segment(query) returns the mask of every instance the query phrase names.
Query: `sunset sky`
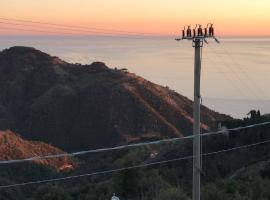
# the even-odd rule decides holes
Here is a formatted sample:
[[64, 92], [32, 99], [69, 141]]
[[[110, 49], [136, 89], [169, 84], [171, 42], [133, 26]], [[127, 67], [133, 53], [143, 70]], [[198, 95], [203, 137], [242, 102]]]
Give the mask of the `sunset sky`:
[[[111, 29], [115, 29], [166, 35], [175, 34], [181, 29], [183, 25], [192, 24], [207, 24], [209, 21], [214, 23], [219, 34], [222, 35], [270, 35], [270, 0], [264, 0], [192, 0], [136, 0], [43, 0], [1, 0], [0, 7], [0, 17], [5, 18], [13, 18], [17, 19], [39, 21], [53, 23]], [[0, 34], [21, 34], [26, 32], [6, 29], [10, 25], [0, 24], [1, 29]]]

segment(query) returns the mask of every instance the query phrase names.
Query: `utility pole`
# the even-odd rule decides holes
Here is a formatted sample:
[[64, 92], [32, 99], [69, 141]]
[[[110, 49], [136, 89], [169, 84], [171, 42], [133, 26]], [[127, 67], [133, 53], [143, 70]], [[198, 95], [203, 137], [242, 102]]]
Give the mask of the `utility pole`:
[[200, 189], [201, 167], [201, 150], [200, 115], [200, 103], [201, 99], [200, 88], [201, 66], [201, 60], [202, 50], [204, 42], [208, 44], [206, 38], [213, 38], [218, 44], [219, 42], [214, 35], [214, 31], [213, 24], [208, 24], [204, 31], [200, 25], [196, 25], [195, 29], [191, 30], [190, 26], [187, 26], [187, 31], [185, 26], [182, 32], [182, 37], [176, 39], [177, 41], [186, 40], [192, 40], [192, 45], [195, 49], [194, 64], [194, 93], [193, 116], [193, 136], [194, 134], [193, 143], [193, 181], [192, 196], [192, 200], [200, 200]]
[[194, 119], [193, 124], [193, 133], [194, 137], [193, 142], [193, 187], [192, 196], [193, 200], [200, 200], [200, 182], [201, 164], [201, 160], [200, 156], [201, 156], [200, 128], [200, 102], [201, 98], [200, 90], [200, 86], [201, 64], [201, 53], [202, 43], [200, 39], [196, 39], [192, 42], [194, 42], [195, 53], [194, 70], [194, 95], [193, 116]]

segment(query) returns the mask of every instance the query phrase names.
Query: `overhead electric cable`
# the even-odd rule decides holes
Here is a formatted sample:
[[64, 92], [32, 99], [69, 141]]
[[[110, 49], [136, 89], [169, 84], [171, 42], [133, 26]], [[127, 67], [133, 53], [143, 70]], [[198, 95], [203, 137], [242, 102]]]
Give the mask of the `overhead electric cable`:
[[218, 54], [215, 49], [210, 45], [209, 44], [210, 49], [211, 47], [213, 51], [217, 56], [223, 63], [226, 68], [227, 66], [227, 69], [231, 71], [231, 77], [235, 77], [236, 79], [239, 83], [241, 85], [246, 89], [250, 91], [247, 93], [252, 93], [254, 97], [258, 100], [260, 100], [260, 99], [259, 95], [258, 95], [256, 90], [252, 90], [254, 89], [250, 87], [250, 86], [246, 81], [242, 79], [242, 75], [241, 77], [240, 74], [234, 69], [235, 68], [231, 66], [230, 63], [228, 63], [226, 59], [221, 56], [219, 52]]
[[[217, 73], [222, 74], [223, 78], [224, 76], [226, 80], [227, 78], [227, 83], [232, 85], [232, 88], [236, 90], [237, 93], [239, 93], [247, 99], [250, 97], [245, 93], [247, 92], [244, 92], [238, 84], [234, 82], [233, 76], [228, 75], [228, 73], [232, 74], [230, 73], [232, 72], [226, 72], [221, 70], [221, 65], [217, 62], [219, 61], [217, 61], [210, 56], [206, 59], [204, 59], [210, 61], [213, 65], [215, 70], [217, 70]], [[215, 53], [209, 44], [210, 48], [210, 50], [213, 54]]]
[[[50, 31], [42, 30], [19, 28], [9, 27], [5, 27], [5, 30], [16, 30], [26, 32], [32, 33], [31, 32], [45, 33], [52, 34], [56, 36], [77, 36], [73, 33], [67, 32], [62, 32]], [[108, 37], [113, 37], [129, 39], [146, 39], [146, 37], [133, 35], [116, 35], [104, 33], [104, 34], [92, 35], [90, 36], [95, 36]], [[91, 35], [78, 35], [81, 37], [86, 37]]]
[[22, 28], [6, 27], [5, 27], [3, 28], [6, 30], [14, 30], [28, 32], [33, 32], [44, 33], [57, 35], [61, 34], [65, 35], [74, 36], [74, 34], [65, 32], [60, 32], [45, 30], [28, 29]]
[[0, 17], [1, 20], [9, 21], [20, 22], [28, 23], [33, 24], [37, 24], [53, 26], [62, 27], [71, 28], [75, 28], [87, 30], [93, 30], [108, 31], [112, 32], [127, 33], [131, 34], [146, 35], [153, 36], [153, 34], [151, 33], [147, 33], [139, 32], [129, 31], [113, 29], [100, 28], [92, 27], [83, 26], [69, 25], [60, 24], [56, 23], [42, 22], [40, 21], [24, 20], [12, 18], [8, 18]]
[[[46, 183], [60, 181], [85, 177], [89, 177], [92, 176], [109, 174], [117, 172], [119, 172], [127, 170], [140, 168], [152, 166], [156, 165], [169, 163], [178, 161], [185, 160], [193, 159], [193, 156], [186, 156], [184, 157], [178, 158], [161, 161], [154, 162], [131, 166], [129, 167], [124, 167], [116, 169], [101, 171], [90, 173], [78, 175], [70, 176], [59, 178], [41, 180], [28, 182], [14, 184], [4, 185], [0, 185], [0, 189], [12, 188], [15, 187], [32, 185]], [[265, 144], [270, 143], [270, 140], [266, 140], [264, 141], [255, 143], [236, 147], [222, 150], [201, 154], [203, 156], [208, 156], [228, 152], [252, 147]]]
[[253, 86], [256, 91], [257, 89], [260, 93], [260, 94], [264, 96], [265, 99], [265, 93], [262, 89], [262, 88], [257, 85], [257, 84], [249, 75], [242, 67], [239, 62], [235, 59], [234, 58], [232, 54], [227, 50], [223, 44], [221, 44], [221, 47], [227, 56], [234, 64], [234, 66], [236, 66], [241, 73], [245, 76], [248, 83], [251, 83], [250, 86]]
[[[83, 30], [71, 28], [55, 27], [52, 29], [55, 31], [72, 31], [72, 33], [82, 33], [95, 34], [99, 33], [100, 34], [114, 35], [115, 34], [125, 36], [138, 36], [140, 37], [144, 36], [149, 36], [151, 35], [146, 35], [130, 34], [126, 34], [113, 32], [98, 30]], [[18, 23], [6, 22], [0, 21], [0, 24], [2, 24], [16, 26], [21, 26], [34, 28], [47, 29], [49, 28], [47, 27], [46, 27], [38, 25], [26, 24]]]
[[[189, 136], [182, 137], [180, 138], [176, 138], [166, 139], [148, 142], [138, 143], [126, 145], [117, 146], [113, 147], [96, 149], [92, 150], [81, 151], [70, 153], [55, 154], [43, 156], [38, 156], [24, 159], [8, 160], [2, 160], [0, 161], [0, 165], [5, 164], [21, 163], [26, 162], [40, 160], [44, 159], [48, 159], [64, 157], [70, 157], [88, 154], [93, 153], [99, 153], [108, 151], [119, 150], [136, 147], [138, 147], [150, 145], [155, 145], [168, 142], [171, 142], [184, 140], [194, 138], [194, 134]], [[238, 127], [229, 129], [212, 132], [205, 133], [201, 134], [201, 137], [211, 136], [213, 135], [224, 134], [224, 132], [233, 131], [237, 131], [262, 126], [269, 125], [270, 123], [270, 122], [262, 122], [264, 123], [259, 123], [251, 125]]]
[[[59, 31], [65, 30], [63, 31], [67, 30], [70, 31], [79, 32], [92, 33], [90, 34], [95, 33], [103, 33], [110, 34], [109, 32], [99, 31], [93, 31], [81, 30], [69, 28], [55, 28], [52, 30], [61, 30]], [[34, 28], [44, 28], [48, 29], [48, 27], [41, 26], [35, 25], [24, 24], [18, 23], [13, 23], [0, 21], [0, 24], [10, 25], [19, 26], [24, 26]]]

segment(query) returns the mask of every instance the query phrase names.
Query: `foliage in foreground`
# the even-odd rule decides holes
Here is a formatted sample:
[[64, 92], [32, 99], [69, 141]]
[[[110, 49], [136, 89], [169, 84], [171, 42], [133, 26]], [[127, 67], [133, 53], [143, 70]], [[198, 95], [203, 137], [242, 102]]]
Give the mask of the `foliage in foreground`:
[[[110, 199], [114, 193], [122, 200], [190, 200], [191, 190], [192, 160], [186, 160], [184, 161], [174, 162], [146, 168], [128, 170], [108, 175], [72, 180], [44, 185], [0, 190], [0, 200], [14, 200], [20, 198], [20, 200], [101, 200]], [[270, 199], [270, 160], [269, 155], [270, 147], [269, 143], [251, 148], [247, 148], [232, 152], [225, 153], [203, 158], [202, 191], [202, 200], [266, 200]], [[144, 148], [122, 152], [120, 156], [115, 159], [111, 155], [100, 160], [102, 164], [114, 160], [113, 166], [108, 166], [108, 168], [135, 165], [140, 163], [170, 159], [184, 156], [190, 154], [191, 143], [186, 143], [165, 145], [159, 149], [158, 147]], [[238, 134], [232, 133], [226, 135], [214, 137], [204, 139], [204, 152], [209, 152], [221, 150], [258, 142], [270, 139], [269, 131], [269, 126], [258, 128], [250, 130], [246, 130]], [[0, 179], [1, 185], [10, 184], [19, 179], [20, 181], [33, 179], [33, 175], [38, 179], [43, 179], [45, 173], [47, 178], [58, 176], [49, 170], [42, 169], [32, 165], [27, 165], [22, 168], [7, 169], [1, 168], [0, 173]], [[149, 158], [149, 151], [154, 150], [159, 151], [159, 155], [155, 158]], [[238, 122], [232, 126], [248, 125], [250, 121]], [[100, 167], [96, 162], [95, 167]], [[25, 173], [30, 170], [32, 173]], [[95, 163], [87, 161], [85, 163]], [[21, 178], [20, 174], [25, 174]]]

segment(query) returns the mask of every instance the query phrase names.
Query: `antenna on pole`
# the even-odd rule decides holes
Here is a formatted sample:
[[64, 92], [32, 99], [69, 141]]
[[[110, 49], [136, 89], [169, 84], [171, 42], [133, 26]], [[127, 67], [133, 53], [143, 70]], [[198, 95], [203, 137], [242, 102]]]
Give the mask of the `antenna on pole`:
[[201, 165], [201, 147], [200, 124], [200, 105], [201, 99], [200, 88], [201, 66], [201, 54], [204, 42], [208, 44], [207, 39], [214, 39], [219, 44], [219, 40], [215, 37], [213, 24], [208, 23], [205, 29], [200, 24], [196, 24], [195, 28], [193, 30], [193, 35], [191, 30], [191, 26], [188, 26], [187, 31], [184, 26], [184, 30], [182, 32], [182, 38], [176, 38], [176, 41], [187, 40], [192, 40], [192, 45], [195, 49], [194, 68], [194, 95], [193, 116], [193, 133], [194, 137], [193, 142], [193, 181], [192, 196], [192, 200], [200, 200], [200, 187]]

